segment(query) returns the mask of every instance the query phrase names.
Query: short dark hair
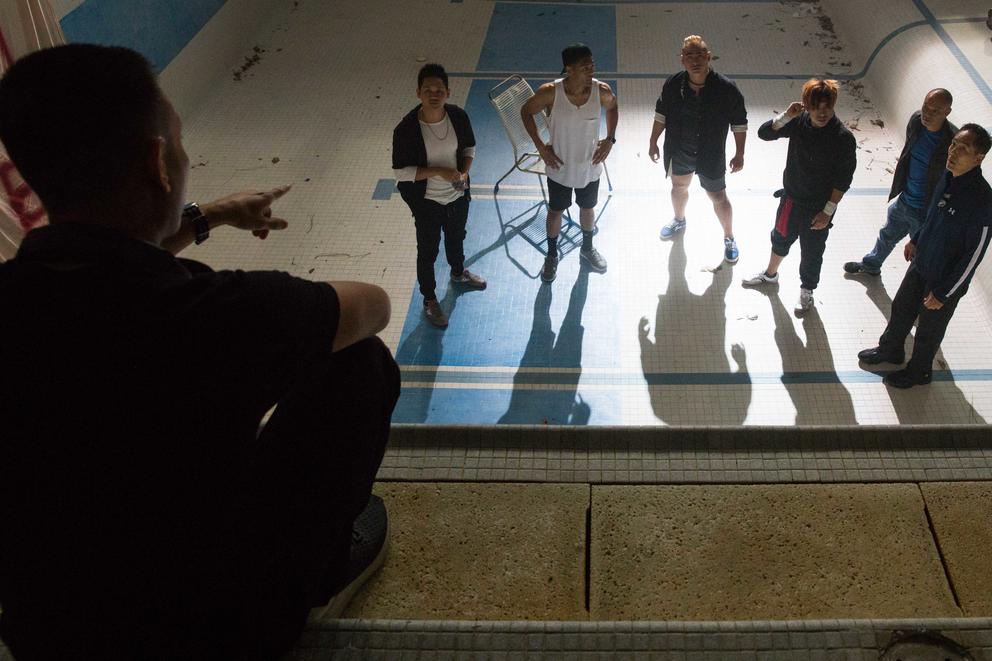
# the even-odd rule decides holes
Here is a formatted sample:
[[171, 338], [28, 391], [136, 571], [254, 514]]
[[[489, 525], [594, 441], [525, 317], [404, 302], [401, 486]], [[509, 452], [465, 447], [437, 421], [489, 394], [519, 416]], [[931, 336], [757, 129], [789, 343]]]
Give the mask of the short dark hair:
[[983, 127], [975, 123], [967, 123], [960, 127], [958, 131], [959, 134], [966, 131], [973, 133], [974, 137], [973, 145], [978, 153], [983, 154], [987, 154], [992, 146], [992, 140], [988, 131]]
[[163, 97], [149, 62], [131, 49], [84, 44], [71, 44], [37, 51], [15, 62], [0, 82], [0, 138], [18, 169], [49, 211], [58, 213], [84, 203], [106, 200], [122, 190], [142, 160], [147, 139], [164, 131], [166, 120]]
[[428, 78], [438, 78], [443, 81], [445, 88], [449, 88], [448, 76], [444, 68], [440, 64], [432, 63], [428, 63], [421, 68], [418, 74], [418, 89], [423, 85], [423, 81]]
[[585, 58], [592, 57], [592, 53], [589, 47], [581, 43], [573, 43], [562, 50], [561, 56], [563, 68], [573, 65]]

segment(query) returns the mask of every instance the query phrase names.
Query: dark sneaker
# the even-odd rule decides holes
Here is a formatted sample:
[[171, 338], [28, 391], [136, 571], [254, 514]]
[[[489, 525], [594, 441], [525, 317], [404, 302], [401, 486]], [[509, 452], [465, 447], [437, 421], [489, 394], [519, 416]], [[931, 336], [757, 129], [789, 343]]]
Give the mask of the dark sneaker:
[[599, 273], [604, 273], [607, 269], [607, 262], [595, 247], [587, 250], [580, 250], [580, 257], [589, 264], [590, 269]]
[[346, 583], [343, 588], [331, 597], [326, 605], [311, 610], [311, 619], [336, 618], [340, 616], [357, 592], [384, 563], [388, 547], [389, 527], [387, 511], [381, 498], [375, 495], [371, 495], [368, 503], [353, 523], [352, 538]]
[[882, 363], [902, 364], [905, 360], [904, 352], [883, 352], [879, 347], [869, 348], [858, 353], [858, 357], [861, 362], [870, 365], [874, 365]]
[[467, 269], [463, 269], [462, 273], [458, 276], [452, 275], [450, 280], [454, 283], [464, 285], [469, 288], [482, 290], [487, 288], [487, 282], [480, 276], [471, 272]]
[[541, 272], [541, 278], [543, 282], [550, 283], [555, 280], [557, 273], [558, 260], [557, 256], [547, 255], [543, 268]]
[[873, 270], [862, 262], [852, 262], [844, 263], [843, 267], [844, 271], [849, 274], [856, 274], [879, 275], [881, 271]]
[[910, 373], [908, 369], [902, 369], [888, 374], [883, 378], [883, 382], [889, 386], [901, 389], [907, 389], [917, 385], [926, 385], [932, 382], [932, 374], [928, 373], [922, 375]]
[[448, 319], [447, 317], [441, 308], [439, 303], [435, 298], [435, 300], [424, 301], [424, 315], [433, 326], [440, 328], [446, 328], [448, 325]]

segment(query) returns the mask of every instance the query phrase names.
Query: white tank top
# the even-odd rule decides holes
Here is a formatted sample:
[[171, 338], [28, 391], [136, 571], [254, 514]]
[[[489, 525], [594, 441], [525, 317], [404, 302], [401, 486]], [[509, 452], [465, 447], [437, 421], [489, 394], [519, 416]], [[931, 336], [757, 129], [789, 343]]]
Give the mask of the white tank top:
[[592, 159], [597, 146], [600, 124], [600, 108], [599, 81], [593, 78], [589, 98], [583, 106], [577, 107], [568, 99], [563, 86], [564, 79], [556, 79], [555, 84], [555, 99], [551, 115], [548, 119], [551, 141], [554, 151], [563, 162], [561, 169], [546, 168], [547, 176], [558, 184], [572, 188], [581, 188], [600, 177], [602, 170], [602, 164], [593, 164]]

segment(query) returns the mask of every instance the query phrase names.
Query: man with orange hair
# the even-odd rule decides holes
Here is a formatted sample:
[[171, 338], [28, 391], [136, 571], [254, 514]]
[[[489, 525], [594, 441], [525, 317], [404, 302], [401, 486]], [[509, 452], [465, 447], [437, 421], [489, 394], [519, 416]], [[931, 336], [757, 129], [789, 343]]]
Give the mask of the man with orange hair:
[[837, 206], [850, 186], [856, 166], [856, 140], [834, 113], [838, 90], [836, 81], [813, 78], [804, 84], [801, 101], [791, 103], [785, 111], [759, 128], [758, 137], [767, 141], [789, 137], [788, 154], [783, 179], [784, 188], [774, 194], [780, 199], [774, 228], [771, 233], [771, 252], [767, 269], [743, 281], [743, 286], [761, 286], [778, 282], [778, 267], [795, 241], [799, 238], [801, 250], [800, 274], [801, 282], [800, 296], [794, 312], [801, 316], [813, 306], [813, 291], [818, 284], [825, 245]]
[[736, 150], [728, 165], [732, 174], [743, 169], [747, 124], [747, 115], [743, 95], [732, 81], [713, 70], [710, 64], [712, 56], [705, 41], [699, 35], [690, 35], [683, 40], [680, 60], [685, 70], [670, 77], [664, 84], [656, 106], [656, 112], [649, 143], [648, 156], [656, 163], [659, 158], [658, 138], [665, 132], [663, 161], [666, 174], [672, 178], [671, 196], [674, 219], [660, 230], [662, 240], [672, 239], [686, 229], [685, 210], [688, 199], [688, 188], [694, 173], [713, 204], [714, 210], [724, 232], [724, 258], [730, 264], [738, 262], [739, 253], [733, 232], [733, 209], [726, 193], [726, 139], [729, 130], [733, 132]]

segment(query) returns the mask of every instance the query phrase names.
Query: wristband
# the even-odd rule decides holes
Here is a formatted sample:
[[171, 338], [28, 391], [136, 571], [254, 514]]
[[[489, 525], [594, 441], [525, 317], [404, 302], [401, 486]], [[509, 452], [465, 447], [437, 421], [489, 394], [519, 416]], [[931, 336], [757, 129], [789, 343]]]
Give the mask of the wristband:
[[781, 128], [794, 119], [787, 116], [786, 112], [782, 112], [777, 116], [773, 120], [772, 125], [773, 129], [777, 130]]
[[182, 218], [190, 223], [193, 229], [195, 237], [195, 244], [199, 245], [205, 241], [210, 236], [210, 228], [207, 219], [199, 207], [196, 203], [189, 203], [184, 206], [182, 213]]
[[822, 212], [829, 216], [833, 216], [837, 208], [837, 204], [832, 201], [827, 201], [824, 207]]

